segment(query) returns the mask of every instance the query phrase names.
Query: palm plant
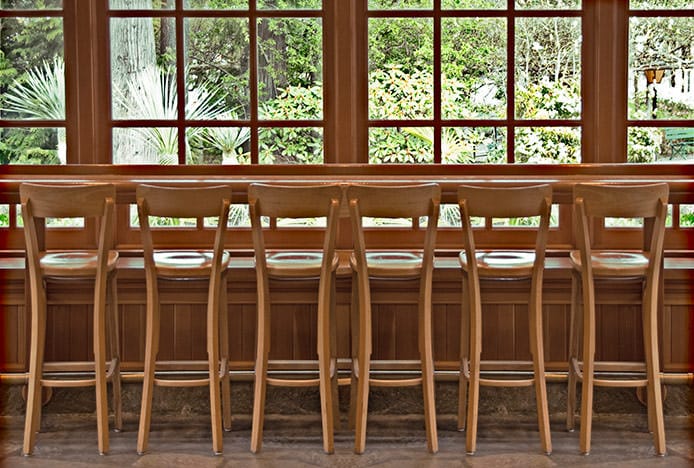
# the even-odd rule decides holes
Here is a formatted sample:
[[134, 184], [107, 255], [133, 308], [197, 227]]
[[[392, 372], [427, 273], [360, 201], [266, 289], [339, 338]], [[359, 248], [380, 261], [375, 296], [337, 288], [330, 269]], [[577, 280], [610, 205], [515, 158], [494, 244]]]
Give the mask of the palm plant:
[[[4, 96], [5, 102], [4, 111], [16, 113], [21, 117], [45, 120], [65, 120], [65, 66], [62, 57], [57, 56], [51, 61], [45, 61], [39, 66], [27, 71], [25, 76], [20, 79], [15, 80], [12, 86]], [[61, 164], [66, 164], [66, 133], [64, 127], [58, 127], [58, 154]]]
[[[239, 157], [245, 158], [248, 153], [243, 153], [241, 147], [250, 137], [250, 129], [247, 127], [211, 127], [206, 129], [203, 139], [213, 147], [222, 152], [222, 164], [239, 164]], [[238, 117], [233, 111], [221, 113], [219, 117], [224, 120], [236, 120]]]

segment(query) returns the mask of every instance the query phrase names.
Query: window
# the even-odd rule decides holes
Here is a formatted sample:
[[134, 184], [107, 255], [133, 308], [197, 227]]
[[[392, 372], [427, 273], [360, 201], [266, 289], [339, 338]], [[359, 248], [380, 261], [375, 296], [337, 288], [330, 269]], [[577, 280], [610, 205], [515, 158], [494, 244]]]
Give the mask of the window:
[[118, 164], [305, 164], [323, 163], [323, 88], [322, 83], [323, 57], [323, 17], [322, 0], [186, 0], [111, 0], [109, 9], [112, 139], [113, 163]]
[[67, 151], [66, 142], [66, 115], [64, 45], [64, 10], [61, 0], [1, 0], [0, 5], [0, 119], [2, 123], [0, 129], [0, 164], [65, 164]]
[[628, 161], [644, 163], [659, 162], [690, 162], [694, 160], [694, 129], [691, 125], [694, 115], [694, 3], [689, 0], [630, 0], [629, 36], [628, 131]]
[[368, 69], [369, 163], [575, 163], [581, 160], [581, 1], [518, 0], [508, 2], [504, 0], [370, 0], [368, 15]]

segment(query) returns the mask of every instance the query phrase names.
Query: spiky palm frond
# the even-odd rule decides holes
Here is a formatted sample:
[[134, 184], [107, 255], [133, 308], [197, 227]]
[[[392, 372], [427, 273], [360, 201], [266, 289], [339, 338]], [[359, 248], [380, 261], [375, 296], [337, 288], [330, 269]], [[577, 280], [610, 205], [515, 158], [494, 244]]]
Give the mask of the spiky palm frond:
[[29, 70], [24, 78], [16, 80], [4, 97], [6, 102], [3, 110], [16, 113], [21, 117], [45, 120], [65, 120], [65, 67], [62, 57], [57, 56], [51, 61], [44, 61], [42, 65]]

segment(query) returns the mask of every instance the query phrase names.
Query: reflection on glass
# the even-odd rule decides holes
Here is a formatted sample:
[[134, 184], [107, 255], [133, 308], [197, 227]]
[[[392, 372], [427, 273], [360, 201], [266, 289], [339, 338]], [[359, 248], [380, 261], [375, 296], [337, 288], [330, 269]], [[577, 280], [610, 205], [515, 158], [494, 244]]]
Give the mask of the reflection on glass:
[[224, 126], [218, 127], [196, 128], [192, 127], [187, 129], [186, 136], [189, 150], [186, 159], [186, 164], [222, 164], [226, 165], [249, 164], [250, 160], [249, 149], [250, 127], [242, 127]]
[[515, 163], [542, 164], [554, 164], [558, 163], [567, 164], [580, 163], [580, 151], [581, 133], [579, 128], [573, 127], [520, 127], [516, 129], [515, 142]]
[[249, 90], [249, 43], [248, 20], [235, 18], [191, 18], [185, 20], [186, 54], [186, 118], [196, 120], [212, 120], [223, 119], [227, 120], [246, 119], [250, 117]]
[[0, 141], [3, 147], [0, 153], [0, 165], [8, 164], [55, 165], [66, 163], [66, 127], [48, 128], [32, 128], [28, 127], [14, 128], [0, 128]]
[[112, 10], [165, 10], [174, 9], [175, 7], [176, 0], [109, 0], [109, 5]]
[[396, 10], [419, 9], [433, 9], [433, 0], [369, 0], [368, 5], [370, 10]]
[[265, 18], [259, 20], [257, 25], [258, 37], [258, 74], [259, 118], [269, 120], [312, 119], [322, 119], [323, 113], [322, 62], [322, 23], [320, 18]]
[[451, 10], [460, 9], [505, 9], [507, 6], [507, 0], [442, 0], [442, 9], [447, 9]]
[[526, 119], [572, 119], [579, 118], [581, 114], [581, 22], [579, 18], [553, 17], [549, 18], [516, 18], [515, 78], [516, 82], [516, 97], [515, 110], [517, 118]]
[[694, 128], [678, 127], [628, 127], [627, 161], [631, 163], [640, 163], [663, 162], [673, 163], [680, 162], [694, 162]]
[[112, 136], [113, 144], [113, 164], [160, 164], [169, 165], [178, 163], [178, 132], [176, 128], [170, 127], [138, 127], [136, 128], [113, 128]]
[[472, 163], [497, 164], [506, 163], [506, 129], [499, 127], [444, 127], [442, 131], [441, 152], [442, 164], [467, 164]]
[[194, 9], [227, 10], [247, 10], [249, 7], [249, 0], [184, 0], [184, 8], [194, 10]]
[[322, 0], [257, 0], [257, 9], [276, 9], [286, 10], [303, 9], [320, 10], [322, 7]]
[[259, 132], [259, 163], [264, 164], [320, 164], [324, 163], [323, 132], [322, 128], [275, 127], [277, 128], [261, 128]]
[[694, 119], [694, 64], [691, 59], [694, 38], [693, 17], [657, 18], [631, 18], [629, 26], [629, 73], [628, 90], [629, 118], [634, 120], [649, 119]]
[[630, 0], [629, 5], [630, 8], [636, 10], [644, 10], [661, 9], [665, 10], [670, 9], [694, 9], [694, 1], [690, 0]]
[[369, 119], [416, 119], [433, 117], [433, 20], [424, 18], [371, 18], [369, 22], [369, 75], [368, 79], [369, 95]]
[[549, 10], [576, 10], [581, 8], [581, 0], [515, 0], [515, 5], [517, 9], [522, 10], [538, 9]]
[[507, 66], [506, 47], [506, 20], [494, 18], [442, 18], [441, 56], [442, 118], [447, 119], [484, 118], [504, 118], [506, 114], [506, 70]]
[[369, 128], [369, 163], [377, 164], [410, 163], [433, 163], [433, 127], [408, 127], [406, 128]]

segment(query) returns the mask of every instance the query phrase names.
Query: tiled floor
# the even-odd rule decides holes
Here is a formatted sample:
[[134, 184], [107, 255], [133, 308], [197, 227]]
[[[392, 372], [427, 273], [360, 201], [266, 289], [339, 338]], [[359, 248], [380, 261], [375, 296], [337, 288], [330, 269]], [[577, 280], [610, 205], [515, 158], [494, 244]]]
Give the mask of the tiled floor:
[[690, 416], [669, 416], [666, 421], [668, 456], [655, 457], [643, 415], [597, 416], [594, 423], [592, 452], [588, 457], [578, 454], [578, 431], [568, 434], [560, 417], [552, 419], [553, 455], [541, 455], [535, 421], [530, 417], [480, 416], [478, 451], [474, 456], [465, 456], [464, 433], [455, 431], [455, 421], [452, 415], [441, 415], [438, 420], [440, 451], [434, 455], [427, 454], [422, 416], [374, 415], [369, 417], [366, 452], [361, 456], [352, 453], [353, 436], [344, 423], [336, 435], [335, 454], [327, 455], [322, 452], [319, 418], [314, 415], [267, 417], [263, 450], [258, 456], [249, 453], [250, 421], [248, 416], [236, 417], [232, 431], [224, 434], [224, 456], [214, 456], [211, 451], [211, 440], [208, 419], [201, 415], [154, 418], [148, 454], [136, 455], [137, 415], [128, 413], [123, 432], [110, 434], [111, 451], [105, 456], [98, 456], [96, 446], [95, 420], [89, 415], [46, 414], [33, 457], [21, 456], [23, 416], [0, 417], [0, 467], [48, 467], [115, 466], [162, 467], [189, 466], [198, 468], [224, 466], [257, 467], [307, 467], [311, 466], [344, 467], [376, 466], [381, 467], [515, 467], [586, 466], [633, 467], [643, 466], [694, 467], [694, 419]]

